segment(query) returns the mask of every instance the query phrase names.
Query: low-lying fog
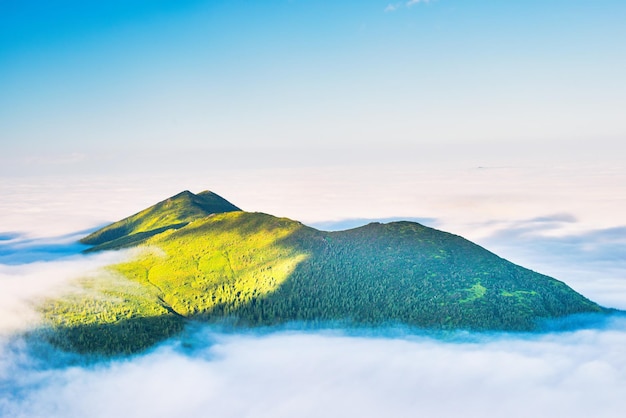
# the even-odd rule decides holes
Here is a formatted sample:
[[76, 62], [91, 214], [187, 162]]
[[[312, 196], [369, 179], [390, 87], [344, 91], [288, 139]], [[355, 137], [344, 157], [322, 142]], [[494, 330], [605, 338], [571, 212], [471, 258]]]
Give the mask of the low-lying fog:
[[90, 366], [71, 366], [46, 369], [38, 358], [29, 358], [24, 347], [17, 343], [3, 346], [1, 370], [3, 399], [0, 404], [3, 417], [172, 417], [344, 417], [348, 416], [377, 417], [385, 416], [402, 417], [429, 416], [534, 417], [619, 417], [626, 405], [626, 359], [623, 354], [626, 338], [626, 321], [617, 320], [605, 328], [529, 338], [498, 336], [479, 338], [472, 342], [444, 342], [418, 337], [392, 338], [345, 336], [328, 333], [280, 332], [263, 335], [223, 335], [204, 328], [185, 339], [197, 348], [182, 348], [176, 340], [144, 355]]

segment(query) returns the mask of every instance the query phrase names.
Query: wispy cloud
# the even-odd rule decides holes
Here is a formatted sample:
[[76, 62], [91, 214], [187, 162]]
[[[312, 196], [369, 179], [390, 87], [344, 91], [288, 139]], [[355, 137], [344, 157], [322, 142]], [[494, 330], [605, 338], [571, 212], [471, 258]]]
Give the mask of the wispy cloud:
[[100, 268], [123, 259], [124, 253], [104, 253], [99, 255], [86, 256], [78, 255], [53, 261], [38, 261], [25, 264], [12, 265], [0, 264], [0, 336], [22, 331], [38, 325], [37, 307], [44, 299], [55, 296], [62, 295], [72, 287], [75, 280], [95, 273]]
[[386, 12], [393, 12], [399, 10], [397, 9], [405, 8], [409, 8], [418, 4], [425, 4], [433, 2], [435, 0], [408, 0], [410, 1], [403, 2], [389, 3], [384, 10]]
[[422, 4], [429, 3], [432, 1], [430, 0], [410, 0], [405, 3], [407, 7], [410, 7], [417, 4], [422, 3]]

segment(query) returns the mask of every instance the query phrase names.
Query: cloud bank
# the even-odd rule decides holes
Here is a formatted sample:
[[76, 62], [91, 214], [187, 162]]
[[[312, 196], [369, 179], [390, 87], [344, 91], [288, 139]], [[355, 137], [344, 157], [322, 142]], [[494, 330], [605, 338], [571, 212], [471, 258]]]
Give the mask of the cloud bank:
[[394, 338], [370, 338], [329, 333], [280, 332], [263, 335], [227, 335], [206, 328], [186, 336], [183, 343], [171, 343], [143, 356], [90, 366], [60, 368], [51, 370], [28, 369], [3, 371], [0, 385], [9, 389], [0, 406], [1, 417], [110, 417], [114, 416], [155, 417], [183, 416], [190, 417], [340, 417], [351, 416], [374, 417], [457, 416], [510, 417], [618, 417], [626, 404], [626, 360], [622, 354], [626, 336], [624, 319], [617, 319], [606, 329], [525, 338], [506, 336], [485, 336], [469, 342], [446, 342], [420, 337]]

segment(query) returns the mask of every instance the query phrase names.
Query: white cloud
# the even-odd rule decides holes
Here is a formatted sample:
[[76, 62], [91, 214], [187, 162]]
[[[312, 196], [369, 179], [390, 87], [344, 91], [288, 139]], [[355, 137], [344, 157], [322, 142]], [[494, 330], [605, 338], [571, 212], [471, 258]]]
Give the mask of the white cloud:
[[422, 3], [423, 4], [429, 3], [431, 1], [429, 0], [410, 0], [405, 3], [407, 7], [410, 7], [414, 5]]
[[388, 4], [384, 10], [386, 12], [392, 12], [397, 10], [399, 6], [397, 5], [399, 4], [390, 4], [392, 3]]
[[576, 332], [525, 339], [502, 336], [471, 342], [443, 342], [425, 338], [368, 338], [316, 333], [276, 333], [263, 336], [215, 334], [211, 331], [201, 331], [186, 342], [196, 344], [196, 350], [186, 352], [169, 345], [137, 358], [101, 364], [95, 367], [70, 367], [48, 371], [22, 370], [17, 374], [0, 376], [12, 389], [0, 409], [1, 417], [110, 417], [114, 416], [153, 417], [183, 416], [190, 417], [342, 417], [349, 416], [372, 417], [456, 416], [510, 417], [618, 417], [626, 405], [626, 360], [622, 354], [626, 340], [626, 323], [620, 320], [605, 330]]
[[410, 0], [403, 3], [401, 2], [393, 3], [389, 3], [384, 10], [386, 12], [393, 12], [399, 9], [404, 7], [409, 8], [417, 4], [426, 4], [431, 2], [433, 0]]

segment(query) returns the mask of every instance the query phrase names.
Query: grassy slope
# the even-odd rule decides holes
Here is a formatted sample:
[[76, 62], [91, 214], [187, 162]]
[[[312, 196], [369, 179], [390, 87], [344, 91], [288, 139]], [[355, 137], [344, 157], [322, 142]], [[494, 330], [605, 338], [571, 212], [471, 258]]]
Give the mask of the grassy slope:
[[191, 221], [205, 217], [211, 214], [235, 211], [241, 210], [216, 194], [206, 190], [196, 195], [188, 191], [184, 191], [136, 214], [107, 226], [89, 235], [80, 241], [85, 244], [93, 245], [92, 251], [123, 248], [137, 245], [145, 241], [149, 238], [166, 230], [184, 227]]
[[180, 315], [187, 317], [206, 315], [219, 307], [226, 307], [233, 311], [254, 299], [261, 298], [276, 291], [290, 276], [298, 264], [309, 256], [306, 252], [284, 243], [291, 235], [305, 235], [312, 230], [296, 222], [267, 215], [237, 212], [217, 215], [193, 222], [181, 230], [169, 231], [151, 239], [149, 243], [161, 249], [163, 253], [150, 252], [138, 259], [113, 267], [119, 272], [135, 281], [158, 289], [165, 303]]
[[[70, 347], [77, 351], [132, 352], [179, 331], [184, 318], [219, 320], [226, 318], [247, 325], [269, 325], [293, 320], [318, 321], [339, 320], [367, 324], [397, 322], [424, 327], [514, 330], [531, 330], [537, 319], [586, 312], [598, 312], [602, 309], [560, 282], [515, 265], [460, 237], [408, 222], [373, 224], [347, 231], [328, 233], [306, 227], [297, 222], [260, 213], [231, 212], [198, 219], [179, 229], [170, 229], [144, 240], [149, 249], [130, 262], [111, 267], [110, 278], [92, 283], [105, 300], [100, 303], [88, 293], [52, 302], [44, 307], [44, 313]], [[107, 343], [100, 347], [97, 336], [100, 327], [107, 336]], [[128, 288], [119, 285], [122, 276], [131, 280]]]

